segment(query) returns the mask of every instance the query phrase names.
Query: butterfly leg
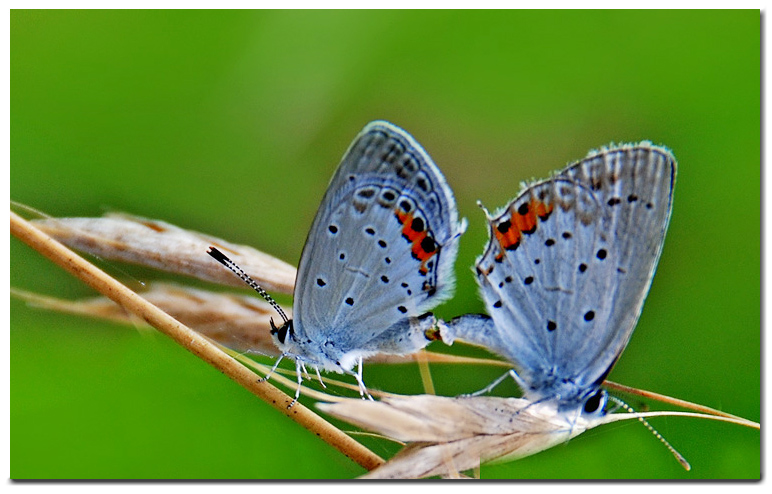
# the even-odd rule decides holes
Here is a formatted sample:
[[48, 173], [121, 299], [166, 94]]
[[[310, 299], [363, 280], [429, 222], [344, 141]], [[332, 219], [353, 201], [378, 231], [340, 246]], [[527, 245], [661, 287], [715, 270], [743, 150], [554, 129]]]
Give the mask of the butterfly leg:
[[316, 374], [320, 383], [322, 387], [326, 389], [326, 386], [322, 379], [321, 374], [320, 376], [320, 371], [318, 366], [315, 366], [315, 368]]
[[260, 382], [267, 381], [277, 368], [282, 359], [283, 359], [285, 355], [283, 352], [278, 358], [273, 366], [269, 372], [263, 377], [258, 380], [258, 382]]
[[297, 387], [293, 401], [287, 406], [288, 409], [292, 407], [298, 400], [300, 395], [302, 383], [302, 370], [304, 369], [304, 365], [300, 359], [296, 359], [296, 373], [298, 386]]
[[310, 379], [310, 376], [305, 365], [302, 361], [300, 361], [300, 365], [303, 373], [306, 377], [306, 379]]
[[495, 380], [495, 381], [485, 388], [476, 392], [468, 394], [460, 395], [463, 397], [474, 397], [489, 393], [491, 391], [508, 377], [512, 377], [512, 378], [517, 384], [521, 389], [525, 389], [525, 385], [514, 369], [510, 369], [510, 370]]
[[362, 359], [363, 358], [359, 357], [358, 362], [358, 368], [356, 373], [350, 372], [356, 379], [359, 386], [360, 396], [361, 394], [362, 400], [366, 398], [372, 401], [374, 401], [373, 397], [369, 393], [366, 388], [363, 381], [363, 364]]

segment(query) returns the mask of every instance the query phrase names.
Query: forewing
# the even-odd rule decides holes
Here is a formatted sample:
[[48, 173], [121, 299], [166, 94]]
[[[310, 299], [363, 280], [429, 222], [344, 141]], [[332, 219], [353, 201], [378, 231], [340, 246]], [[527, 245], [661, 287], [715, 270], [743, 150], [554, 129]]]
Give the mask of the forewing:
[[512, 360], [518, 367], [523, 378], [535, 388], [547, 389], [558, 386], [560, 381], [569, 380], [580, 389], [590, 386], [604, 376], [626, 345], [637, 321], [661, 251], [670, 214], [675, 173], [675, 160], [667, 150], [645, 143], [605, 149], [567, 168], [551, 179], [532, 185], [490, 221], [491, 238], [485, 253], [477, 262], [477, 276], [481, 291], [494, 323], [500, 347], [492, 349]]
[[[395, 324], [411, 316], [418, 316], [452, 295], [454, 280], [453, 266], [458, 248], [458, 239], [464, 228], [459, 221], [454, 197], [442, 174], [419, 144], [406, 132], [386, 122], [378, 121], [367, 125], [351, 145], [331, 181], [312, 226], [300, 262], [294, 302], [296, 327], [310, 337], [321, 334], [339, 342], [339, 350], [360, 349]], [[345, 338], [334, 338], [338, 334], [345, 334]]]

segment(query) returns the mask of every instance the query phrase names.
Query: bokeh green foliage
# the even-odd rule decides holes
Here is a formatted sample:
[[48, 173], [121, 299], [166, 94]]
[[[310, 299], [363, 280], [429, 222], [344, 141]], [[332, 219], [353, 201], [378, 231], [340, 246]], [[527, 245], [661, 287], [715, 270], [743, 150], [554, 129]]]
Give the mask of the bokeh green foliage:
[[[363, 124], [380, 117], [408, 129], [426, 148], [446, 175], [471, 226], [460, 244], [457, 297], [435, 310], [443, 318], [483, 310], [469, 269], [487, 239], [487, 230], [475, 199], [495, 210], [517, 194], [522, 180], [540, 178], [606, 143], [648, 140], [671, 147], [679, 161], [673, 215], [662, 259], [634, 338], [611, 375], [612, 380], [702, 403], [759, 421], [760, 408], [760, 16], [758, 11], [194, 11], [11, 11], [11, 197], [57, 216], [93, 216], [116, 210], [156, 218], [254, 246], [296, 265], [316, 208], [341, 155]], [[362, 469], [162, 336], [92, 320], [40, 311], [11, 299], [11, 478], [349, 478], [363, 473]], [[692, 472], [684, 472], [652, 435], [637, 423], [599, 428], [554, 449], [520, 461], [481, 468], [483, 478], [760, 478], [760, 433], [736, 426], [670, 417], [652, 422], [693, 463]], [[91, 291], [15, 240], [11, 242], [11, 286], [63, 297], [90, 296]], [[439, 365], [431, 366], [438, 393], [452, 395], [481, 388], [498, 374], [499, 370]], [[369, 386], [408, 394], [422, 391], [416, 367], [368, 365], [364, 372]], [[109, 263], [105, 267], [137, 288], [152, 275]], [[378, 454], [392, 455], [397, 446], [367, 439]], [[515, 393], [511, 384], [499, 393]]]

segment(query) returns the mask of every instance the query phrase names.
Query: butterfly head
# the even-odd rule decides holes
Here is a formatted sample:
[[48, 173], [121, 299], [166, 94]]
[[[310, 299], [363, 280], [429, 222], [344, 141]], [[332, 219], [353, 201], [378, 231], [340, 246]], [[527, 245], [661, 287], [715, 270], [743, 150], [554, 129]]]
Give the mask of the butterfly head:
[[530, 400], [537, 402], [542, 401], [556, 401], [558, 411], [572, 415], [580, 415], [586, 419], [596, 419], [606, 414], [605, 410], [608, 399], [607, 392], [601, 388], [599, 382], [591, 385], [583, 385], [571, 379], [551, 379], [550, 381], [530, 386], [530, 390], [526, 394]]
[[286, 320], [280, 327], [276, 327], [271, 317], [270, 322], [271, 329], [270, 333], [277, 341], [279, 344], [284, 345], [287, 343], [287, 337], [289, 336], [290, 340], [294, 339], [295, 335], [293, 321], [292, 319]]

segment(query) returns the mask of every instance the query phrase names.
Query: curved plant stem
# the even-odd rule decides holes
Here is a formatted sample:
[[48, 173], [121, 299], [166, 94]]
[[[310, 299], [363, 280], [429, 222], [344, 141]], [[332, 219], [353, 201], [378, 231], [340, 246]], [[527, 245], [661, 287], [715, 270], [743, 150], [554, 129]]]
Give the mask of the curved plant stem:
[[649, 391], [638, 389], [607, 380], [603, 383], [607, 388], [629, 394], [655, 400], [664, 403], [670, 404], [684, 408], [693, 410], [711, 415], [732, 419], [736, 423], [758, 429], [761, 428], [759, 424], [750, 420], [702, 405], [697, 404], [676, 398]]
[[202, 336], [185, 326], [72, 251], [35, 227], [11, 210], [11, 233], [25, 243], [97, 291], [136, 315], [172, 339], [192, 353], [202, 359], [293, 420], [318, 436], [323, 440], [366, 469], [373, 470], [385, 461], [300, 403], [287, 408], [293, 399], [266, 381], [259, 382], [254, 373], [218, 348]]

